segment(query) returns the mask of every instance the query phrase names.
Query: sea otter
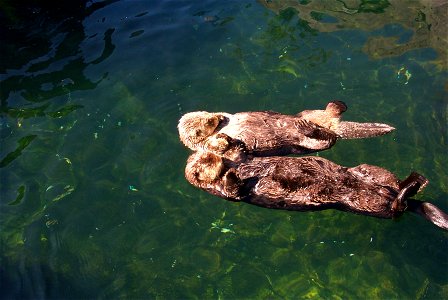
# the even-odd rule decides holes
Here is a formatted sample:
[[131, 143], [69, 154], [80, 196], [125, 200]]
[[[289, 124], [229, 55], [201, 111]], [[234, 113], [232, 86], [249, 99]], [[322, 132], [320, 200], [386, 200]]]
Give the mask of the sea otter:
[[295, 154], [304, 154], [327, 149], [333, 146], [338, 138], [346, 139], [371, 137], [386, 134], [396, 129], [388, 125], [379, 123], [361, 123], [340, 121], [342, 113], [346, 111], [347, 107], [342, 101], [331, 101], [324, 110], [312, 110], [304, 111], [296, 115], [286, 115], [271, 111], [251, 112], [245, 112], [233, 114], [225, 113], [211, 113], [203, 111], [188, 113], [181, 117], [178, 126], [180, 139], [189, 149], [208, 151], [232, 160], [244, 160], [244, 155], [265, 156]]
[[209, 152], [198, 151], [191, 155], [188, 160], [185, 171], [186, 178], [191, 184], [217, 196], [233, 201], [240, 201], [268, 208], [303, 211], [314, 211], [328, 209], [334, 209], [381, 218], [395, 218], [407, 210], [420, 214], [439, 227], [448, 230], [448, 215], [430, 203], [409, 199], [426, 186], [429, 180], [417, 173], [412, 173], [409, 177], [402, 181], [389, 171], [380, 167], [364, 164], [350, 168], [344, 167], [323, 158], [313, 156], [299, 157], [253, 157], [237, 163]]

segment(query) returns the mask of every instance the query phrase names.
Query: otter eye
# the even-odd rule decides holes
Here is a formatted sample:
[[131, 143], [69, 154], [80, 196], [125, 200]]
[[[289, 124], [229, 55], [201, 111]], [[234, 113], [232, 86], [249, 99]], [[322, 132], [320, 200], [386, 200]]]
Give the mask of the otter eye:
[[197, 136], [202, 135], [202, 130], [198, 129], [197, 130], [196, 128], [195, 133]]

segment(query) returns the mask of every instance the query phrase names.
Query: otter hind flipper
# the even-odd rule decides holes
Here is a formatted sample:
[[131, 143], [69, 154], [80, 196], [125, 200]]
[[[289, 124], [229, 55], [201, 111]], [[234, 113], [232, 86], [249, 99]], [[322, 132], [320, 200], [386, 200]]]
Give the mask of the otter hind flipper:
[[407, 204], [405, 203], [407, 199], [413, 196], [423, 189], [427, 185], [429, 181], [422, 175], [413, 171], [406, 179], [399, 183], [399, 192], [397, 196], [392, 205], [392, 210], [397, 213], [403, 212], [406, 208]]
[[327, 104], [326, 111], [332, 112], [333, 114], [340, 115], [348, 109], [347, 105], [342, 101], [338, 100], [333, 100], [335, 101], [332, 101]]
[[374, 137], [384, 135], [396, 129], [389, 125], [381, 123], [361, 123], [355, 122], [341, 121], [338, 125], [334, 130], [339, 137], [343, 139], [356, 139]]
[[297, 130], [302, 133], [306, 138], [304, 142], [309, 149], [315, 149], [320, 150], [325, 149], [323, 143], [328, 148], [332, 146], [336, 143], [337, 137], [334, 132], [304, 119], [298, 119], [294, 124]]
[[399, 187], [401, 191], [403, 189], [411, 183], [415, 182], [417, 184], [415, 184], [413, 189], [409, 189], [408, 192], [407, 197], [411, 197], [415, 195], [415, 194], [420, 191], [424, 189], [429, 182], [427, 178], [420, 174], [416, 172], [412, 172], [407, 178], [399, 183]]
[[431, 203], [420, 201], [413, 199], [408, 199], [408, 210], [421, 216], [428, 220], [435, 225], [447, 231], [448, 231], [448, 215], [439, 208]]

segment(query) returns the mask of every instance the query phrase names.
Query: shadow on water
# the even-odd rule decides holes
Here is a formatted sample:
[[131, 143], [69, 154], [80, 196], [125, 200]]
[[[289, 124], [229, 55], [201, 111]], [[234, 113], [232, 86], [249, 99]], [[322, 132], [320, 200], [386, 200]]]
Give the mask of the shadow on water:
[[[58, 179], [59, 183], [43, 192], [39, 182], [42, 175], [37, 175], [34, 180], [25, 180], [17, 187], [18, 178], [25, 171], [20, 167], [6, 168], [13, 162], [32, 144], [36, 146], [32, 152], [37, 157], [46, 158], [48, 150], [56, 145], [50, 141], [48, 130], [38, 128], [42, 118], [55, 119], [54, 127], [58, 124], [57, 120], [66, 117], [84, 105], [72, 102], [71, 93], [80, 90], [93, 90], [102, 80], [92, 81], [84, 75], [85, 69], [90, 65], [99, 63], [107, 59], [115, 49], [110, 39], [115, 29], [111, 28], [102, 33], [103, 45], [96, 59], [85, 61], [80, 45], [88, 38], [84, 33], [83, 20], [99, 9], [117, 1], [92, 2], [90, 1], [70, 1], [61, 5], [43, 1], [2, 1], [0, 8], [0, 58], [0, 120], [1, 144], [0, 181], [2, 233], [1, 244], [1, 298], [70, 298], [74, 291], [68, 282], [62, 283], [69, 278], [49, 271], [54, 269], [54, 261], [41, 262], [39, 247], [32, 249], [21, 248], [28, 235], [24, 230], [32, 231], [40, 221], [51, 202], [41, 201], [49, 196], [56, 202], [73, 192], [73, 183], [64, 183], [64, 179]], [[67, 169], [54, 165], [52, 176], [66, 178]], [[26, 209], [21, 204], [32, 194], [39, 195], [34, 202], [26, 201]], [[42, 164], [31, 163], [35, 165], [29, 169], [38, 174], [41, 170]], [[57, 222], [46, 215], [45, 220], [48, 228]], [[25, 121], [30, 124], [33, 134], [29, 134], [30, 127], [23, 129]], [[87, 295], [80, 289], [75, 292], [76, 296]], [[42, 235], [38, 243], [45, 243], [46, 238]], [[68, 159], [61, 158], [65, 165], [71, 164]], [[46, 288], [46, 282], [59, 283]], [[55, 244], [53, 239], [49, 244]], [[15, 253], [10, 251], [16, 249]]]
[[[3, 157], [0, 163], [0, 168], [4, 168], [21, 155], [22, 151], [38, 136], [34, 134], [23, 136], [19, 133], [25, 119], [47, 117], [51, 119], [60, 119], [83, 107], [83, 104], [73, 103], [71, 96], [72, 92], [82, 90], [93, 90], [101, 80], [93, 82], [85, 76], [84, 71], [89, 65], [99, 63], [109, 57], [115, 48], [110, 39], [114, 29], [110, 28], [103, 33], [104, 45], [99, 57], [91, 61], [85, 61], [80, 45], [88, 38], [84, 33], [83, 20], [95, 11], [117, 1], [106, 1], [95, 3], [87, 1], [71, 1], [68, 5], [58, 6], [48, 3], [36, 1], [3, 1], [0, 10], [1, 25], [0, 30], [2, 45], [0, 49], [0, 55], [2, 59], [0, 63], [0, 102], [0, 119], [2, 143], [10, 146], [1, 148]], [[18, 145], [15, 150], [10, 149], [15, 139]], [[5, 176], [2, 172], [2, 183], [5, 183]], [[108, 75], [104, 73], [103, 78]]]
[[[85, 36], [82, 20], [94, 12], [116, 1], [117, 0], [94, 3], [87, 1], [73, 1], [63, 6], [57, 6], [43, 2], [15, 1], [6, 1], [2, 4], [0, 17], [2, 22], [1, 33], [2, 45], [0, 54], [2, 58], [0, 68], [2, 74], [0, 90], [1, 104], [1, 112], [8, 115], [12, 111], [14, 117], [18, 116], [15, 107], [23, 103], [16, 103], [14, 94], [19, 93], [26, 100], [30, 102], [45, 102], [57, 96], [66, 95], [71, 91], [93, 89], [98, 85], [99, 81], [95, 82], [90, 81], [83, 73], [88, 64], [96, 64], [106, 59], [112, 54], [114, 47], [111, 41], [111, 36], [115, 29], [111, 28], [103, 32], [104, 48], [99, 57], [91, 61], [85, 61], [80, 46], [89, 37]], [[31, 117], [33, 108], [27, 108], [20, 117]], [[43, 109], [39, 107], [36, 114]]]

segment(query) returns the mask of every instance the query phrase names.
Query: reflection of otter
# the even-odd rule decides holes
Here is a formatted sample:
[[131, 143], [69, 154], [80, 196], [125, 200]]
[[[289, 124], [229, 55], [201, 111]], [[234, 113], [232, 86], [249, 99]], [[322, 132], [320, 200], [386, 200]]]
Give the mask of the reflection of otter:
[[392, 173], [382, 168], [364, 164], [351, 168], [343, 167], [323, 158], [315, 157], [268, 157], [248, 159], [238, 164], [208, 152], [196, 152], [189, 157], [185, 172], [187, 180], [193, 185], [225, 199], [244, 202], [268, 208], [304, 211], [311, 211], [329, 209], [334, 209], [383, 218], [392, 218], [400, 215], [407, 209], [423, 216], [439, 227], [448, 230], [448, 216], [434, 205], [409, 198], [425, 187], [428, 182], [426, 178], [416, 173], [412, 173], [407, 179], [401, 181]]
[[257, 156], [264, 156], [294, 154], [304, 154], [327, 149], [333, 146], [338, 138], [362, 138], [383, 135], [395, 129], [391, 126], [378, 123], [361, 123], [340, 121], [341, 115], [348, 108], [342, 101], [333, 101], [328, 104], [325, 110], [313, 110], [305, 111], [293, 116], [268, 111], [264, 112], [246, 112], [233, 114], [223, 113], [193, 112], [185, 114], [179, 121], [178, 129], [181, 141], [190, 149], [208, 151], [236, 161], [242, 153], [251, 154]]

